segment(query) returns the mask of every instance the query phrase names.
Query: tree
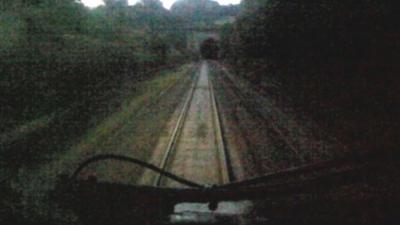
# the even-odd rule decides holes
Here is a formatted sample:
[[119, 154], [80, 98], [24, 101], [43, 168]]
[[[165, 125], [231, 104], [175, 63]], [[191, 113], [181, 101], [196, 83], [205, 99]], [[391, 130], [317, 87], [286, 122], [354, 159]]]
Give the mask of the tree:
[[128, 6], [128, 1], [126, 0], [103, 0], [107, 8], [108, 7], [124, 7]]
[[189, 26], [204, 26], [204, 24], [208, 26], [212, 25], [215, 20], [219, 17], [220, 6], [217, 1], [209, 0], [179, 0], [173, 4], [171, 8], [171, 12], [183, 19], [187, 22]]
[[144, 6], [155, 9], [163, 9], [163, 5], [161, 1], [159, 0], [141, 0], [141, 2]]

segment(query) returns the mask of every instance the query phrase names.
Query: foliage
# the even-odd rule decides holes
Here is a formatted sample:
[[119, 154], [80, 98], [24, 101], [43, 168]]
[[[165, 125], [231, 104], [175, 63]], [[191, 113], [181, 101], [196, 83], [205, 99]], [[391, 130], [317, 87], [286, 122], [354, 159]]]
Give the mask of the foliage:
[[215, 21], [223, 19], [229, 17], [236, 16], [239, 11], [239, 7], [234, 5], [224, 6], [219, 5], [218, 2], [211, 0], [178, 0], [173, 4], [171, 8], [171, 12], [176, 15], [183, 20], [188, 28], [215, 28]]
[[106, 0], [105, 5], [94, 9], [89, 9], [77, 0], [38, 0], [32, 1], [19, 0], [15, 1], [2, 1], [0, 15], [0, 44], [1, 48], [0, 57], [0, 101], [2, 108], [0, 115], [2, 119], [0, 132], [10, 129], [20, 124], [51, 113], [82, 101], [96, 108], [93, 96], [105, 95], [116, 96], [105, 92], [110, 87], [116, 88], [123, 83], [125, 79], [142, 79], [140, 74], [151, 67], [164, 64], [184, 55], [185, 34], [178, 30], [179, 20], [155, 1], [145, 1], [134, 6], [128, 6], [127, 0]]
[[[351, 1], [316, 1], [294, 0], [290, 1], [274, 0], [244, 0], [241, 13], [235, 24], [224, 28], [221, 35], [223, 55], [234, 63], [238, 72], [259, 85], [267, 92], [272, 92], [267, 81], [272, 77], [279, 81], [282, 89], [273, 94], [281, 93], [282, 98], [291, 99], [299, 111], [307, 113], [343, 138], [352, 141], [353, 133], [363, 133], [368, 136], [359, 136], [367, 139], [381, 137], [382, 141], [374, 143], [367, 148], [370, 148], [377, 143], [387, 143], [391, 132], [381, 135], [383, 131], [382, 121], [393, 127], [393, 123], [388, 121], [396, 117], [391, 107], [394, 102], [399, 102], [398, 87], [399, 81], [397, 74], [399, 70], [396, 60], [399, 56], [398, 36], [400, 28], [395, 9], [399, 6], [396, 2], [371, 0]], [[379, 114], [381, 122], [372, 123]], [[343, 128], [350, 128], [349, 133], [343, 132]], [[253, 71], [257, 66], [257, 72]]]
[[[56, 170], [42, 170], [41, 174], [34, 173], [42, 166], [47, 167], [50, 162], [64, 154], [77, 156], [82, 153], [71, 150], [71, 145], [97, 125], [107, 117], [114, 118], [129, 116], [129, 123], [124, 124], [123, 135], [138, 138], [129, 140], [155, 141], [165, 119], [176, 105], [171, 104], [167, 110], [160, 110], [156, 107], [145, 108], [144, 103], [153, 102], [161, 91], [179, 81], [182, 75], [177, 73], [166, 74], [156, 73], [167, 64], [171, 67], [179, 60], [182, 64], [186, 57], [185, 48], [185, 33], [179, 30], [180, 22], [175, 16], [154, 1], [145, 1], [134, 6], [129, 6], [126, 0], [107, 0], [105, 5], [94, 9], [87, 8], [77, 0], [21, 0], [5, 1], [1, 0], [0, 6], [0, 171], [5, 192], [11, 194], [0, 202], [0, 224], [6, 216], [13, 220], [4, 223], [20, 224], [20, 220], [28, 224], [50, 224], [41, 220], [59, 217], [67, 224], [71, 224], [67, 214], [54, 214], [52, 205], [47, 205], [46, 191], [53, 185], [57, 174], [62, 163], [55, 163]], [[141, 127], [150, 120], [154, 122], [152, 132], [140, 132]], [[146, 110], [153, 110], [149, 113], [141, 113], [147, 120], [134, 120], [138, 111], [144, 112]], [[128, 109], [123, 107], [125, 99], [134, 99]], [[173, 95], [168, 95], [172, 102], [178, 102], [179, 98]], [[149, 79], [156, 74], [157, 78]], [[181, 83], [180, 88], [186, 87]], [[63, 162], [69, 161], [64, 157]]]

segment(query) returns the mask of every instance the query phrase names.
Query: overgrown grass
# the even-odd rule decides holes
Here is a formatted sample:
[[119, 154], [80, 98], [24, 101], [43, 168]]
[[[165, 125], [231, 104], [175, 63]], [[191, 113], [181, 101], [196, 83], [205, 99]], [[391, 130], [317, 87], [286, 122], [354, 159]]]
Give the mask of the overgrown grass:
[[[155, 145], [169, 117], [173, 112], [187, 88], [190, 80], [191, 66], [187, 65], [174, 72], [162, 72], [153, 79], [142, 83], [138, 88], [135, 95], [124, 101], [119, 110], [88, 131], [85, 136], [68, 150], [53, 155], [50, 163], [46, 164], [35, 170], [26, 167], [20, 168], [17, 174], [13, 179], [8, 181], [9, 186], [4, 189], [9, 192], [11, 197], [2, 200], [2, 207], [6, 205], [13, 209], [9, 212], [0, 212], [5, 215], [10, 214], [16, 217], [11, 221], [33, 224], [64, 223], [69, 224], [77, 222], [75, 216], [59, 209], [49, 199], [48, 192], [53, 189], [58, 175], [65, 173], [70, 175], [80, 162], [91, 156], [102, 153], [122, 154], [145, 160], [151, 156], [151, 151]], [[83, 176], [87, 174], [97, 174], [99, 179], [123, 182], [133, 182], [143, 171], [139, 168], [128, 165], [112, 163], [103, 163], [94, 166], [83, 172]]]
[[0, 136], [0, 143], [4, 143], [11, 142], [14, 140], [20, 139], [27, 135], [40, 129], [48, 126], [50, 122], [54, 119], [55, 114], [53, 113], [54, 114], [43, 116], [23, 124], [17, 127], [13, 130], [9, 132], [1, 133]]
[[[335, 150], [338, 154], [347, 154], [351, 152], [363, 152], [380, 151], [384, 149], [396, 149], [399, 123], [397, 118], [399, 113], [398, 107], [392, 107], [399, 104], [399, 67], [397, 62], [399, 57], [398, 38], [394, 38], [394, 33], [399, 34], [399, 20], [393, 19], [397, 16], [396, 3], [389, 1], [333, 1], [317, 3], [301, 0], [290, 1], [274, 0], [257, 0], [249, 4], [244, 4], [240, 15], [231, 27], [227, 26], [221, 36], [222, 55], [230, 59], [236, 70], [266, 93], [274, 93], [285, 102], [289, 98], [300, 116], [309, 118], [315, 122], [327, 136], [335, 137], [346, 146]], [[273, 87], [267, 84], [272, 77], [281, 85]]]

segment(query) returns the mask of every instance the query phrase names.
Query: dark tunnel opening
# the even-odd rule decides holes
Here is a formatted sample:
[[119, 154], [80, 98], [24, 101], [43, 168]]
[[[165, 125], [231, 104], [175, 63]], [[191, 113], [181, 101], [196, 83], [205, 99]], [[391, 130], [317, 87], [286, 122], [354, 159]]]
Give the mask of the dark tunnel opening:
[[201, 54], [204, 59], [218, 59], [219, 48], [218, 43], [215, 39], [211, 38], [208, 38], [201, 43], [200, 50]]

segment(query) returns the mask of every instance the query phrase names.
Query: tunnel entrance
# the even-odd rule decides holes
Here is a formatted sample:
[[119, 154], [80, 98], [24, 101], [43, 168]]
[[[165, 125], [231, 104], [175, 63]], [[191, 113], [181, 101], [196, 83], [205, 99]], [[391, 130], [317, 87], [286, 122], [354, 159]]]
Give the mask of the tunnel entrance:
[[217, 59], [218, 57], [219, 48], [218, 43], [214, 38], [208, 38], [201, 43], [200, 50], [201, 54], [204, 59]]

